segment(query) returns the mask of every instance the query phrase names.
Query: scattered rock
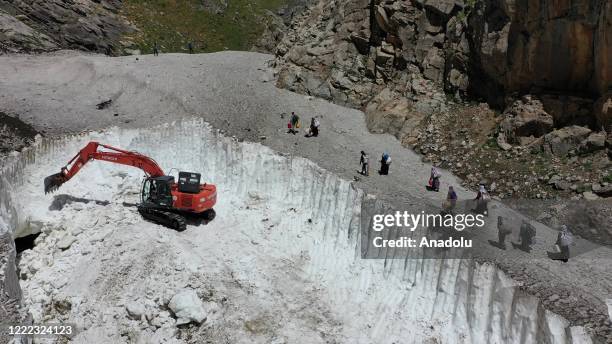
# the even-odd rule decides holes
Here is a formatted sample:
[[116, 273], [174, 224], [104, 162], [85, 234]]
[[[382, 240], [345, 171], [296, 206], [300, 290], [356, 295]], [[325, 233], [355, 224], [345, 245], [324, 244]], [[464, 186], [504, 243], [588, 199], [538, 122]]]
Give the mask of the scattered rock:
[[112, 99], [111, 99], [104, 101], [96, 105], [96, 107], [98, 110], [102, 110], [107, 108], [111, 105], [112, 101]]
[[583, 154], [591, 153], [605, 148], [606, 138], [606, 132], [600, 132], [598, 133], [592, 133], [582, 142], [578, 148], [578, 151]]
[[496, 140], [497, 142], [497, 144], [502, 150], [507, 151], [511, 149], [512, 149], [512, 145], [506, 142], [506, 138], [504, 133], [502, 132], [500, 132]]
[[199, 298], [196, 292], [191, 289], [184, 289], [176, 293], [169, 302], [168, 306], [173, 312], [177, 319], [176, 326], [189, 323], [191, 322], [201, 323], [205, 320], [207, 315], [205, 311], [203, 303]]
[[608, 184], [610, 185], [602, 186], [601, 188], [597, 190], [593, 190], [593, 191], [597, 196], [606, 198], [608, 197], [612, 197], [612, 184]]
[[63, 250], [65, 250], [69, 248], [73, 243], [77, 241], [77, 240], [74, 236], [70, 234], [65, 234], [57, 243], [57, 247]]
[[146, 310], [145, 306], [141, 303], [137, 301], [131, 301], [126, 304], [126, 310], [130, 318], [134, 319], [135, 320], [141, 320], [142, 316], [146, 314]]

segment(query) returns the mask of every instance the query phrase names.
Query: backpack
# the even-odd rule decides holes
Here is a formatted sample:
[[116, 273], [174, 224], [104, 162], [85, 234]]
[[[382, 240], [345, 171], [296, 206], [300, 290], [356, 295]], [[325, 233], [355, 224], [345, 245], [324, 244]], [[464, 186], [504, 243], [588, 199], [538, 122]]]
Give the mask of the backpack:
[[317, 129], [320, 125], [320, 123], [317, 118], [316, 120], [315, 118], [314, 125]]

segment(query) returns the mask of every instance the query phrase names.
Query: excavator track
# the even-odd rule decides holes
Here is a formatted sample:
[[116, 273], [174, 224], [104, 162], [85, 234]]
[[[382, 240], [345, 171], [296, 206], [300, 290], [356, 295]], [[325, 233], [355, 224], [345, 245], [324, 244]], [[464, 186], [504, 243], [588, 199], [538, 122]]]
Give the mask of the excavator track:
[[178, 231], [184, 231], [186, 228], [186, 222], [184, 217], [178, 214], [172, 212], [155, 209], [150, 208], [142, 206], [138, 206], [138, 211], [144, 218], [164, 226], [174, 229]]

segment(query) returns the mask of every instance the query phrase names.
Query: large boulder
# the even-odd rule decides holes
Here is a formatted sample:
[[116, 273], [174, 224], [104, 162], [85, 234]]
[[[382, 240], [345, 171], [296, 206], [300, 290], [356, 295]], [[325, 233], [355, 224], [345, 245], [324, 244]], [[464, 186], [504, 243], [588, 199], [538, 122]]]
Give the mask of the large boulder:
[[558, 156], [567, 156], [572, 151], [576, 152], [583, 141], [588, 138], [591, 133], [591, 130], [587, 128], [578, 126], [571, 126], [556, 130], [544, 136], [544, 141], [543, 145], [544, 151], [550, 154]]
[[541, 137], [554, 129], [553, 117], [547, 113], [544, 109], [541, 101], [530, 96], [526, 96], [521, 99], [514, 102], [504, 113], [505, 119], [500, 123], [501, 131], [505, 133], [508, 141], [515, 144], [520, 144], [523, 137]]
[[600, 150], [605, 149], [606, 141], [606, 132], [593, 132], [582, 142], [578, 148], [578, 151], [583, 154], [588, 154]]
[[366, 122], [369, 130], [376, 133], [388, 133], [394, 136], [406, 144], [416, 143], [417, 127], [425, 117], [424, 112], [414, 110], [406, 98], [393, 93], [390, 89], [386, 88], [377, 95], [365, 108]]

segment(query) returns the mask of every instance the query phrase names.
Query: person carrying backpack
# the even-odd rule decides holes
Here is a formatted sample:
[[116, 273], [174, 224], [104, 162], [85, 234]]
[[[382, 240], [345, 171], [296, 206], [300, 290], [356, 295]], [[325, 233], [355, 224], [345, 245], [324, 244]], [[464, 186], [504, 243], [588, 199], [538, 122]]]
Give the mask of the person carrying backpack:
[[474, 199], [476, 203], [476, 208], [472, 210], [478, 214], [483, 214], [487, 216], [488, 216], [488, 203], [490, 199], [490, 197], [486, 189], [484, 184], [481, 183], [479, 186], [479, 190], [475, 199]]
[[556, 245], [558, 245], [560, 249], [559, 260], [564, 262], [568, 262], [570, 255], [569, 246], [574, 243], [574, 238], [572, 234], [566, 225], [562, 225], [562, 229], [559, 233], [557, 238]]
[[317, 137], [319, 133], [319, 129], [320, 123], [316, 117], [312, 117], [314, 118], [311, 118], [311, 122], [310, 126], [309, 131], [306, 135], [306, 137]]
[[391, 162], [391, 158], [389, 154], [385, 152], [386, 153], [383, 153], [381, 160], [381, 165], [379, 173], [381, 175], [388, 175]]

